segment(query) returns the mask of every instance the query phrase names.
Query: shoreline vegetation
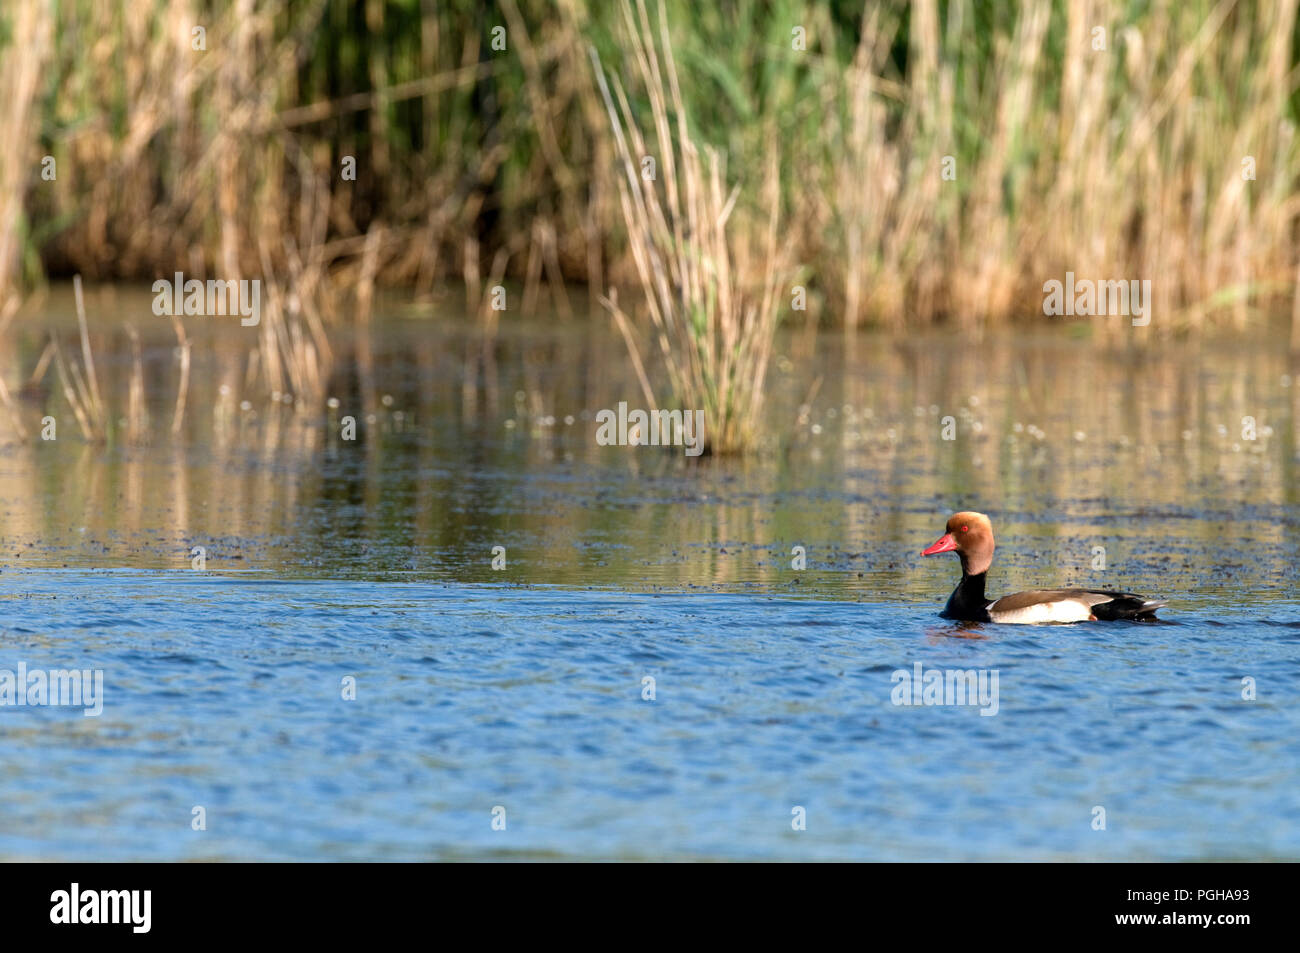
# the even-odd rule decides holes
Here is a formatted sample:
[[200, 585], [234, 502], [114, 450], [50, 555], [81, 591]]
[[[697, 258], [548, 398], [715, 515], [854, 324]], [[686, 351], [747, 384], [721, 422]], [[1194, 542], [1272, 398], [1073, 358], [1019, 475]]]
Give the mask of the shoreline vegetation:
[[[149, 282], [178, 273], [227, 281], [261, 278], [267, 302], [251, 370], [269, 391], [321, 394], [329, 371], [331, 326], [368, 322], [377, 288], [399, 288], [426, 303], [463, 284], [468, 314], [490, 342], [502, 317], [491, 291], [508, 284], [512, 309], [575, 312], [567, 287], [585, 284], [625, 338], [646, 401], [707, 409], [713, 453], [751, 447], [775, 331], [781, 322], [905, 333], [936, 327], [967, 334], [1045, 320], [1044, 283], [1071, 274], [1152, 282], [1150, 330], [1113, 317], [1093, 321], [1094, 336], [1107, 340], [1253, 326], [1290, 313], [1293, 345], [1300, 344], [1296, 98], [1300, 75], [1295, 0], [1259, 6], [1226, 0], [1070, 3], [1056, 0], [847, 3], [624, 1], [324, 0], [155, 0], [129, 5], [31, 0], [0, 13], [0, 322], [50, 279]], [[74, 364], [65, 390], [79, 394]]]

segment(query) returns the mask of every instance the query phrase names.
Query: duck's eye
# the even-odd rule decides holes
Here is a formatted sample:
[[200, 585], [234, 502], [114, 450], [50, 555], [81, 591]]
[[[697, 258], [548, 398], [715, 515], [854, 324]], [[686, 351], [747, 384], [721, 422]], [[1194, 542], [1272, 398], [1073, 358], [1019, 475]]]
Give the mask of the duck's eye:
[[968, 532], [968, 526], [964, 525], [961, 528], [961, 532], [966, 533], [964, 532]]

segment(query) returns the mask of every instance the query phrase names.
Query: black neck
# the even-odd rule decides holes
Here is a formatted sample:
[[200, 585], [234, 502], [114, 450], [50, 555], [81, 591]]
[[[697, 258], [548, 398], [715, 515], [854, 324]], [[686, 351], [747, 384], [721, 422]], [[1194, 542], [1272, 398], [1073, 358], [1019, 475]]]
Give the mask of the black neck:
[[963, 602], [968, 602], [983, 607], [985, 600], [985, 590], [986, 572], [975, 574], [969, 574], [963, 570], [962, 578], [956, 590]]
[[988, 621], [987, 602], [985, 595], [985, 573], [970, 574], [964, 571], [961, 580], [953, 592], [942, 614], [945, 618], [969, 621]]

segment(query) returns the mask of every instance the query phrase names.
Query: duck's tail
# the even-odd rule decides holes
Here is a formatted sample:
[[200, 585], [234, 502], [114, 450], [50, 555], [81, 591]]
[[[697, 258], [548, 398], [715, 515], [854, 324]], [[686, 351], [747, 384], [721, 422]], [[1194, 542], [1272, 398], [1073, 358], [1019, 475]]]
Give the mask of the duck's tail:
[[1156, 610], [1167, 605], [1166, 601], [1150, 599], [1132, 593], [1113, 591], [1093, 591], [1112, 596], [1110, 601], [1094, 604], [1091, 609], [1093, 614], [1098, 620], [1113, 621], [1121, 620], [1140, 621], [1157, 621]]

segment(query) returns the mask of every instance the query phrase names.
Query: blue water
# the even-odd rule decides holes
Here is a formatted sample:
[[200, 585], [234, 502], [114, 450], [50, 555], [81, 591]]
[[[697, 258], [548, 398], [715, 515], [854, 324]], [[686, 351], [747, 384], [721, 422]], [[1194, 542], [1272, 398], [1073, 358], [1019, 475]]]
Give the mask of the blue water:
[[[3, 573], [4, 630], [0, 668], [100, 668], [105, 676], [104, 710], [97, 719], [66, 708], [0, 708], [0, 761], [4, 766], [0, 856], [10, 859], [450, 859], [475, 857], [605, 859], [1259, 859], [1300, 857], [1300, 689], [1300, 605], [1283, 601], [1228, 622], [1205, 610], [1177, 613], [1177, 624], [954, 628], [936, 619], [934, 604], [723, 593], [662, 593], [367, 580], [283, 581], [262, 575], [40, 569]], [[892, 672], [922, 667], [998, 671], [998, 713], [982, 717], [977, 707], [901, 706], [891, 703]], [[1257, 700], [1242, 700], [1242, 676], [1256, 679]], [[355, 701], [341, 698], [344, 676], [356, 678]], [[192, 830], [194, 807], [206, 809], [206, 830]], [[806, 830], [792, 830], [794, 808], [806, 809]], [[1105, 830], [1093, 830], [1095, 807], [1105, 808]], [[496, 807], [505, 808], [505, 830], [491, 827]], [[654, 700], [642, 698], [645, 677], [654, 678]]]
[[[830, 336], [811, 353], [790, 338], [774, 361], [764, 447], [744, 457], [689, 460], [675, 450], [600, 446], [593, 414], [635, 396], [623, 341], [600, 322], [513, 324], [488, 351], [466, 329], [413, 320], [376, 329], [366, 375], [341, 360], [329, 385], [338, 405], [323, 416], [257, 398], [241, 410], [247, 341], [196, 346], [185, 431], [170, 443], [176, 360], [170, 328], [143, 350], [150, 390], [148, 443], [84, 444], [54, 393], [26, 412], [60, 415], [58, 441], [0, 441], [0, 670], [102, 669], [105, 697], [99, 718], [68, 708], [0, 706], [0, 859], [1170, 859], [1300, 859], [1300, 372], [1272, 339], [1171, 342], [1137, 352], [1033, 335], [982, 342]], [[1165, 624], [951, 627], [936, 617], [958, 577], [956, 558], [918, 556], [958, 508], [990, 513], [998, 542], [988, 595], [1046, 586], [1118, 587], [1168, 601]], [[895, 672], [970, 672], [999, 679], [996, 715], [972, 705], [894, 705]], [[109, 400], [123, 403], [133, 358], [127, 337], [96, 354]], [[48, 337], [36, 326], [22, 351], [35, 361]], [[341, 439], [340, 415], [357, 415], [358, 440]]]

